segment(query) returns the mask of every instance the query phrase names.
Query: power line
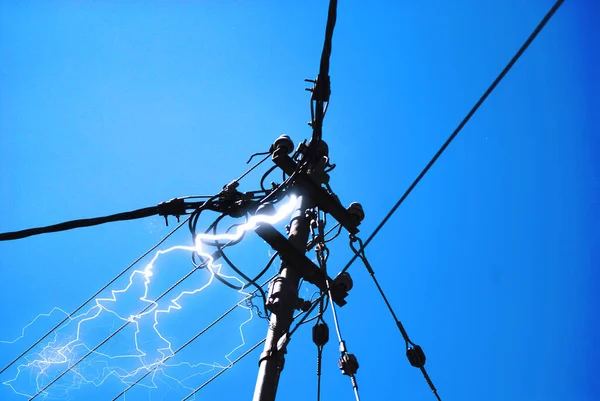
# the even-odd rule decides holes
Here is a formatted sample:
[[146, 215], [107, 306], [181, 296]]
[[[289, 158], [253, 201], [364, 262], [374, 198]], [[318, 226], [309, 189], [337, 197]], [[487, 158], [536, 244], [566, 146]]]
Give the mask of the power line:
[[[39, 395], [44, 392], [65, 375], [77, 366], [84, 360], [106, 343], [126, 327], [132, 321], [127, 321], [111, 334], [84, 355], [40, 390], [32, 396], [29, 400], [30, 401], [34, 399]], [[170, 292], [188, 278], [201, 267], [196, 266], [192, 270], [166, 290], [138, 313], [135, 315], [141, 315], [147, 311]], [[213, 260], [217, 258], [219, 254], [219, 250], [210, 255]], [[218, 272], [212, 272], [215, 278], [219, 278], [223, 281], [224, 280]], [[228, 244], [223, 245], [225, 248]]]
[[[392, 316], [405, 342], [407, 357], [411, 365], [420, 369], [427, 383], [438, 401], [441, 401], [439, 394], [424, 366], [426, 358], [422, 348], [411, 341], [402, 323], [398, 318], [382, 288], [379, 283], [371, 266], [366, 256], [362, 242], [359, 237], [353, 237], [350, 243], [350, 247], [354, 252], [363, 262], [367, 270], [375, 284], [380, 294]], [[357, 241], [361, 247], [358, 251], [353, 245], [353, 241]]]
[[[115, 401], [133, 387], [139, 383], [145, 378], [155, 371], [166, 362], [180, 352], [190, 344], [213, 327], [232, 312], [245, 301], [252, 298], [259, 289], [255, 289], [245, 298], [234, 305], [193, 337], [177, 349], [170, 355], [164, 358], [150, 369], [149, 368], [148, 372], [139, 378], [111, 400]], [[269, 283], [273, 279], [277, 276], [275, 275], [270, 278], [260, 286], [262, 287]]]
[[[500, 82], [511, 69], [548, 22], [558, 9], [564, 2], [564, 0], [558, 0], [551, 8], [527, 39], [513, 57], [504, 68], [452, 133], [417, 177], [366, 240], [362, 249], [369, 245], [369, 244], [391, 217], [429, 170], [475, 113]], [[346, 271], [359, 256], [355, 254], [341, 271]]]
[[[0, 233], [0, 241], [4, 241], [20, 239], [32, 236], [81, 228], [94, 226], [113, 222], [133, 220], [159, 215], [166, 217], [170, 215], [178, 217], [187, 214], [187, 209], [195, 209], [206, 203], [204, 202], [185, 202], [185, 198], [175, 198], [155, 206], [99, 217], [84, 219], [73, 220], [52, 225], [11, 232]], [[208, 197], [193, 197], [196, 198], [210, 198]]]
[[[242, 359], [253, 351], [265, 342], [267, 338], [265, 338], [253, 346], [232, 362], [226, 367], [221, 370], [214, 375], [207, 381], [197, 388], [180, 401], [187, 401], [210, 383], [232, 367]], [[320, 300], [322, 298], [319, 298], [312, 304], [310, 309], [305, 312], [301, 312], [293, 318], [297, 318], [300, 314], [304, 314], [304, 316], [288, 334], [285, 343], [284, 347], [288, 344], [291, 339], [291, 335], [301, 326], [304, 321], [309, 315]]]
[[[139, 219], [158, 215], [166, 217], [171, 216], [179, 217], [188, 214], [188, 210], [196, 210], [201, 207], [206, 208], [210, 206], [209, 201], [201, 202], [186, 202], [187, 199], [205, 199], [212, 200], [218, 197], [218, 196], [189, 196], [171, 199], [158, 205], [110, 215], [106, 216], [84, 219], [73, 220], [52, 225], [10, 232], [0, 233], [0, 241], [4, 241], [20, 239], [32, 236], [81, 228], [121, 221], [125, 221]], [[252, 166], [237, 179], [232, 182], [237, 183], [265, 161], [269, 156], [267, 155]]]
[[91, 301], [121, 277], [147, 255], [163, 243], [186, 223], [189, 217], [183, 221], [163, 238], [139, 257], [122, 271], [101, 288], [58, 323], [26, 350], [20, 354], [1, 370], [0, 371], [0, 375], [9, 368], [22, 357], [25, 355], [41, 342], [49, 335], [58, 328]]
[[[355, 355], [349, 353], [347, 349], [346, 344], [342, 337], [340, 329], [335, 305], [332, 301], [331, 308], [334, 324], [340, 347], [341, 356], [338, 362], [338, 365], [344, 375], [346, 375], [350, 377], [356, 401], [360, 401], [356, 377], [356, 373], [359, 367], [357, 359]], [[331, 293], [329, 279], [327, 283], [329, 296], [331, 298]]]
[[197, 388], [191, 393], [181, 400], [183, 401], [188, 400], [205, 387], [217, 378], [226, 371], [228, 370], [253, 351], [265, 342], [266, 338], [260, 341], [237, 358], [224, 368], [211, 377], [210, 379]]

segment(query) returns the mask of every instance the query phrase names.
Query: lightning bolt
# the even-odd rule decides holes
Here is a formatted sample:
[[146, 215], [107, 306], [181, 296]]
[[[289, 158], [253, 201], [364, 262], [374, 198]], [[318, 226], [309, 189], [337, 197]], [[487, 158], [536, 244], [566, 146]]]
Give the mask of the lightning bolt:
[[[204, 374], [217, 368], [223, 369], [228, 365], [184, 362], [174, 364], [166, 363], [175, 353], [168, 338], [160, 332], [160, 317], [182, 309], [182, 299], [202, 292], [212, 284], [216, 276], [229, 280], [237, 281], [241, 288], [238, 292], [246, 298], [251, 297], [250, 293], [244, 291], [245, 283], [235, 276], [225, 275], [222, 271], [222, 264], [216, 264], [213, 256], [202, 248], [203, 241], [239, 241], [246, 232], [253, 230], [261, 223], [275, 225], [291, 214], [297, 201], [296, 197], [292, 195], [286, 203], [280, 206], [274, 215], [255, 215], [249, 218], [246, 223], [237, 226], [233, 233], [217, 234], [198, 234], [194, 240], [194, 246], [177, 245], [164, 250], [158, 250], [147, 265], [142, 270], [134, 270], [129, 276], [127, 285], [123, 288], [110, 291], [110, 296], [94, 299], [92, 307], [76, 316], [70, 316], [64, 310], [55, 307], [48, 313], [38, 315], [21, 330], [21, 335], [12, 341], [0, 341], [0, 343], [14, 344], [24, 337], [26, 331], [41, 318], [48, 317], [57, 312], [62, 313], [69, 317], [68, 322], [54, 332], [54, 338], [43, 346], [41, 350], [25, 357], [26, 362], [19, 365], [13, 378], [2, 383], [11, 388], [14, 393], [32, 399], [38, 396], [49, 397], [48, 388], [69, 371], [73, 373], [73, 381], [67, 389], [79, 388], [87, 383], [99, 387], [110, 377], [115, 377], [125, 384], [130, 384], [141, 372], [152, 372], [150, 385], [142, 385], [151, 388], [156, 388], [155, 378], [158, 372], [186, 388], [184, 382], [200, 374]], [[154, 300], [148, 298], [156, 261], [164, 255], [176, 251], [194, 252], [203, 260], [209, 275], [207, 282], [198, 288], [182, 291], [172, 298], [161, 308], [158, 301], [162, 296]], [[133, 323], [135, 329], [133, 340], [133, 351], [127, 354], [111, 355], [97, 350], [104, 342], [91, 349], [84, 341], [83, 327], [97, 319], [102, 315], [111, 315], [124, 323], [121, 328]], [[146, 363], [145, 358], [148, 354], [141, 349], [138, 339], [141, 332], [140, 323], [143, 319], [152, 319], [152, 331], [163, 345], [155, 350], [162, 356], [150, 363]], [[128, 292], [141, 279], [144, 293], [139, 299], [145, 306], [140, 312], [124, 316], [115, 310], [119, 296]], [[240, 303], [237, 305], [248, 311], [249, 317], [240, 324], [239, 329], [241, 343], [224, 356], [231, 365], [231, 356], [246, 344], [243, 327], [253, 319], [253, 309]], [[180, 380], [164, 373], [165, 368], [186, 366], [195, 371], [199, 367], [210, 368], [200, 373], [194, 373]], [[25, 371], [35, 379], [35, 389], [32, 394], [17, 387], [16, 383]], [[100, 378], [88, 379], [84, 373], [92, 364], [98, 364], [98, 360], [103, 366]], [[139, 362], [137, 367], [128, 369], [121, 366], [111, 366], [110, 364], [126, 359], [133, 359]], [[59, 333], [66, 331], [71, 324], [76, 324], [74, 332], [64, 338], [59, 337]], [[92, 356], [86, 363], [80, 364], [88, 356]], [[63, 371], [58, 376], [56, 371]]]

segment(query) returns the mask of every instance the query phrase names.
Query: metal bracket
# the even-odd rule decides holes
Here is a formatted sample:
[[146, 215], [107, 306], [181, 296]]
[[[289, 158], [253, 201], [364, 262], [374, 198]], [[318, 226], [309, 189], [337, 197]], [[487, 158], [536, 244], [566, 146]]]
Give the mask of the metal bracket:
[[[298, 271], [298, 272], [304, 280], [316, 286], [322, 291], [327, 292], [327, 281], [333, 286], [333, 280], [330, 278], [301, 251], [291, 245], [285, 237], [271, 225], [265, 223], [261, 223], [255, 228], [255, 232], [269, 244], [273, 249], [277, 251], [283, 260]], [[331, 290], [333, 300], [338, 306], [343, 306], [347, 303], [344, 298], [349, 294], [341, 288], [334, 286]]]
[[[338, 199], [329, 194], [324, 188], [305, 172], [300, 171], [295, 174], [295, 184], [301, 187], [308, 192], [308, 196], [324, 211], [334, 217], [350, 234], [355, 235], [359, 232], [358, 225], [355, 219], [341, 204]], [[273, 155], [273, 162], [287, 174], [291, 176], [297, 170], [297, 164], [293, 159], [283, 152], [275, 151]]]

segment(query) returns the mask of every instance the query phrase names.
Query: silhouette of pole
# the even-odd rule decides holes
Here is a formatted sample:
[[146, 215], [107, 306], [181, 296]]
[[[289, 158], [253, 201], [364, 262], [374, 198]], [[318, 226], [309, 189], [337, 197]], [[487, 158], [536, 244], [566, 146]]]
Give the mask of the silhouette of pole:
[[[254, 394], [253, 401], [274, 401], [276, 396], [280, 374], [283, 369], [287, 334], [293, 319], [293, 312], [299, 304], [298, 290], [300, 275], [286, 260], [282, 259], [280, 274], [274, 281], [270, 289], [267, 306], [272, 312], [264, 349], [259, 361], [259, 370]], [[292, 246], [305, 253], [309, 235], [309, 220], [306, 214], [306, 210], [314, 206], [308, 196], [303, 194], [298, 194], [297, 205], [291, 219], [288, 240]]]

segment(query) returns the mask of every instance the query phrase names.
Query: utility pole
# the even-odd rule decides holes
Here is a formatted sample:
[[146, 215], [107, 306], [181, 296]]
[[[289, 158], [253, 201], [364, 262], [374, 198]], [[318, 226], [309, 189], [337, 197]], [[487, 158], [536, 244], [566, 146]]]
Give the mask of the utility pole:
[[[297, 152], [303, 155], [298, 164], [289, 155], [294, 147], [288, 136], [280, 136], [273, 145], [273, 162], [289, 176], [294, 178], [291, 189], [297, 197], [296, 207], [292, 215], [287, 239], [273, 227], [267, 224], [260, 224], [254, 231], [278, 252], [282, 260], [279, 277], [275, 279], [270, 287], [266, 306], [271, 312], [264, 350], [260, 357], [258, 376], [253, 401], [275, 401], [279, 378], [284, 366], [288, 334], [292, 322], [295, 308], [306, 310], [307, 302], [299, 298], [298, 289], [300, 278], [316, 286], [323, 293], [331, 293], [331, 301], [340, 306], [346, 305], [345, 299], [352, 285], [347, 273], [332, 279], [306, 256], [309, 238], [311, 217], [306, 213], [316, 207], [335, 218], [350, 234], [358, 233], [358, 225], [364, 216], [361, 205], [354, 203], [348, 208], [344, 208], [337, 197], [323, 188], [320, 183], [330, 181], [324, 169], [328, 163], [328, 146], [322, 141], [315, 147], [300, 144]], [[265, 208], [274, 206], [263, 204]]]
[[[280, 275], [274, 282], [269, 291], [268, 306], [272, 312], [264, 349], [259, 362], [259, 371], [253, 399], [255, 401], [271, 401], [275, 400], [280, 374], [283, 368], [287, 333], [293, 320], [293, 314], [298, 304], [298, 287], [301, 276], [286, 260], [282, 259]], [[288, 241], [293, 247], [305, 254], [309, 233], [309, 220], [306, 215], [306, 211], [314, 206], [307, 195], [303, 194], [298, 196], [296, 208], [291, 218]]]

